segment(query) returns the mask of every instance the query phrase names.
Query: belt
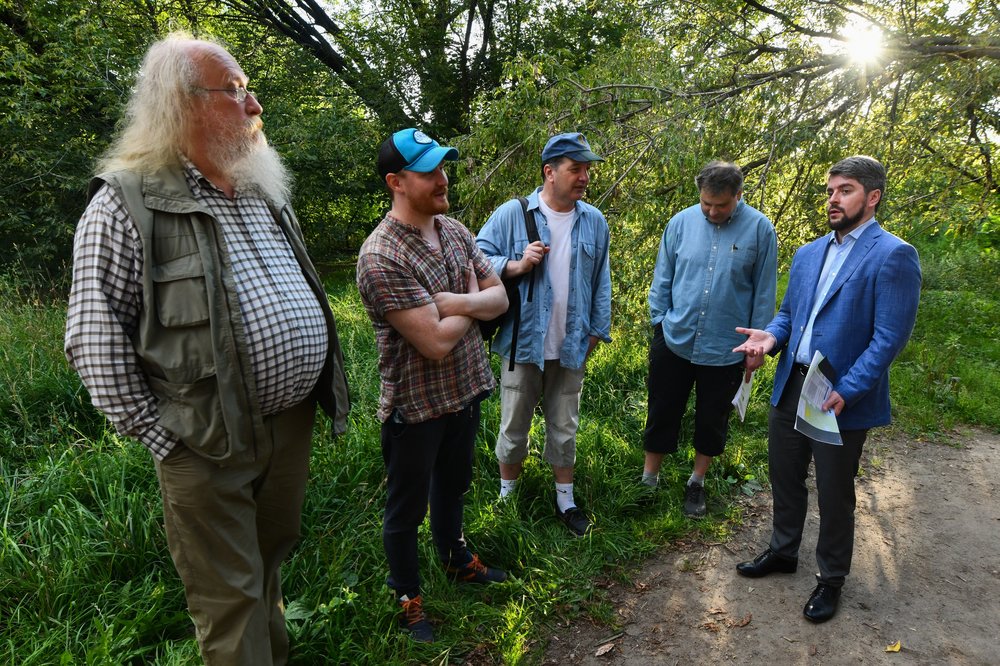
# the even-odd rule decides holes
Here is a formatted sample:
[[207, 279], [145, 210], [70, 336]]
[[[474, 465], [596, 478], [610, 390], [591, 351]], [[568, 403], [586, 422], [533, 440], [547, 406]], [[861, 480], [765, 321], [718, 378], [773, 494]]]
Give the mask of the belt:
[[793, 366], [793, 371], [796, 372], [802, 376], [805, 377], [809, 369], [809, 365], [799, 363], [795, 363]]

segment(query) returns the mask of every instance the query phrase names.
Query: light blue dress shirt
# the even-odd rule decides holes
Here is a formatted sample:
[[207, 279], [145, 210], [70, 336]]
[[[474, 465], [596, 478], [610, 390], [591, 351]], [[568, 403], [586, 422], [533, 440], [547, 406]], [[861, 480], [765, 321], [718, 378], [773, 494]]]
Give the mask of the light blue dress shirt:
[[[592, 205], [577, 200], [576, 215], [571, 235], [570, 277], [567, 310], [566, 336], [560, 351], [560, 364], [565, 368], [576, 369], [583, 367], [591, 336], [610, 343], [611, 313], [611, 284], [609, 264], [609, 229], [603, 214]], [[534, 290], [532, 303], [525, 302], [529, 281], [523, 278], [519, 286], [521, 297], [521, 317], [515, 363], [532, 363], [544, 370], [544, 340], [552, 310], [553, 294], [546, 270], [547, 262], [543, 259], [534, 273]], [[477, 244], [491, 262], [497, 274], [501, 276], [507, 261], [520, 259], [528, 242], [521, 205], [515, 198], [503, 204], [494, 211], [477, 236]], [[529, 213], [534, 215], [540, 241], [550, 245], [550, 232], [546, 221], [538, 206], [540, 187], [527, 197]], [[494, 340], [491, 350], [509, 359], [513, 327], [511, 319], [507, 319]]]
[[718, 225], [707, 220], [698, 203], [680, 212], [669, 221], [662, 238], [649, 294], [650, 317], [652, 325], [662, 324], [665, 343], [677, 355], [699, 365], [718, 366], [737, 364], [743, 360], [743, 355], [731, 351], [747, 338], [735, 332], [736, 326], [762, 328], [774, 317], [776, 298], [777, 241], [773, 225], [767, 217], [741, 200], [728, 222]]
[[824, 300], [839, 271], [863, 232], [876, 221], [873, 217], [844, 236], [843, 240], [838, 242], [834, 230], [829, 233], [829, 243], [824, 262], [817, 285], [812, 307], [808, 321], [795, 354], [795, 362], [807, 365], [811, 363], [813, 352], [811, 348], [812, 333], [815, 319]]

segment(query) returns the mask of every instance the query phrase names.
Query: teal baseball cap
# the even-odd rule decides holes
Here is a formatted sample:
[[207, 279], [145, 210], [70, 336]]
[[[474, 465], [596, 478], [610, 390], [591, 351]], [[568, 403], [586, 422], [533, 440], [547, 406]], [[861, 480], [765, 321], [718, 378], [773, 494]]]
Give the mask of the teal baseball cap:
[[424, 173], [432, 171], [444, 160], [457, 160], [459, 156], [457, 149], [443, 146], [423, 132], [415, 128], [408, 128], [394, 133], [383, 142], [380, 148], [377, 164], [380, 176], [384, 179], [387, 174], [406, 170]]

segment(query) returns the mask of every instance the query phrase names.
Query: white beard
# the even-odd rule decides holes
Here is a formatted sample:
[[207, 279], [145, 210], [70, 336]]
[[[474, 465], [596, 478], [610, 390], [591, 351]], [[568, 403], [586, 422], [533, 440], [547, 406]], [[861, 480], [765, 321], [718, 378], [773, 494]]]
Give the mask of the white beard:
[[274, 203], [288, 200], [290, 193], [291, 177], [274, 148], [267, 143], [262, 134], [261, 141], [251, 151], [240, 156], [230, 163], [228, 172], [234, 186], [240, 193], [257, 195]]
[[277, 152], [269, 145], [258, 118], [241, 128], [215, 134], [208, 149], [210, 160], [241, 194], [259, 196], [274, 203], [288, 200], [291, 187], [291, 177]]

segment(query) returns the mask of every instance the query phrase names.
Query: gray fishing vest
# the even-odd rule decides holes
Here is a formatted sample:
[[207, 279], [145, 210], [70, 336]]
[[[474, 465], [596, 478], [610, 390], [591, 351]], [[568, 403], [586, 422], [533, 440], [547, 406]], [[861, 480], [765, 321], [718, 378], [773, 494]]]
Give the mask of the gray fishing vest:
[[[106, 183], [118, 191], [139, 231], [143, 253], [143, 304], [132, 342], [158, 406], [160, 424], [196, 453], [221, 465], [251, 462], [255, 459], [258, 443], [270, 443], [260, 410], [231, 264], [216, 218], [191, 196], [183, 171], [178, 168], [145, 175], [122, 171], [97, 175], [90, 183], [88, 200]], [[329, 350], [313, 395], [332, 420], [334, 435], [345, 432], [349, 400], [342, 353], [333, 316], [320, 280], [308, 256], [300, 228], [289, 203], [283, 202], [269, 206], [289, 243], [307, 281], [321, 305], [328, 328]]]

